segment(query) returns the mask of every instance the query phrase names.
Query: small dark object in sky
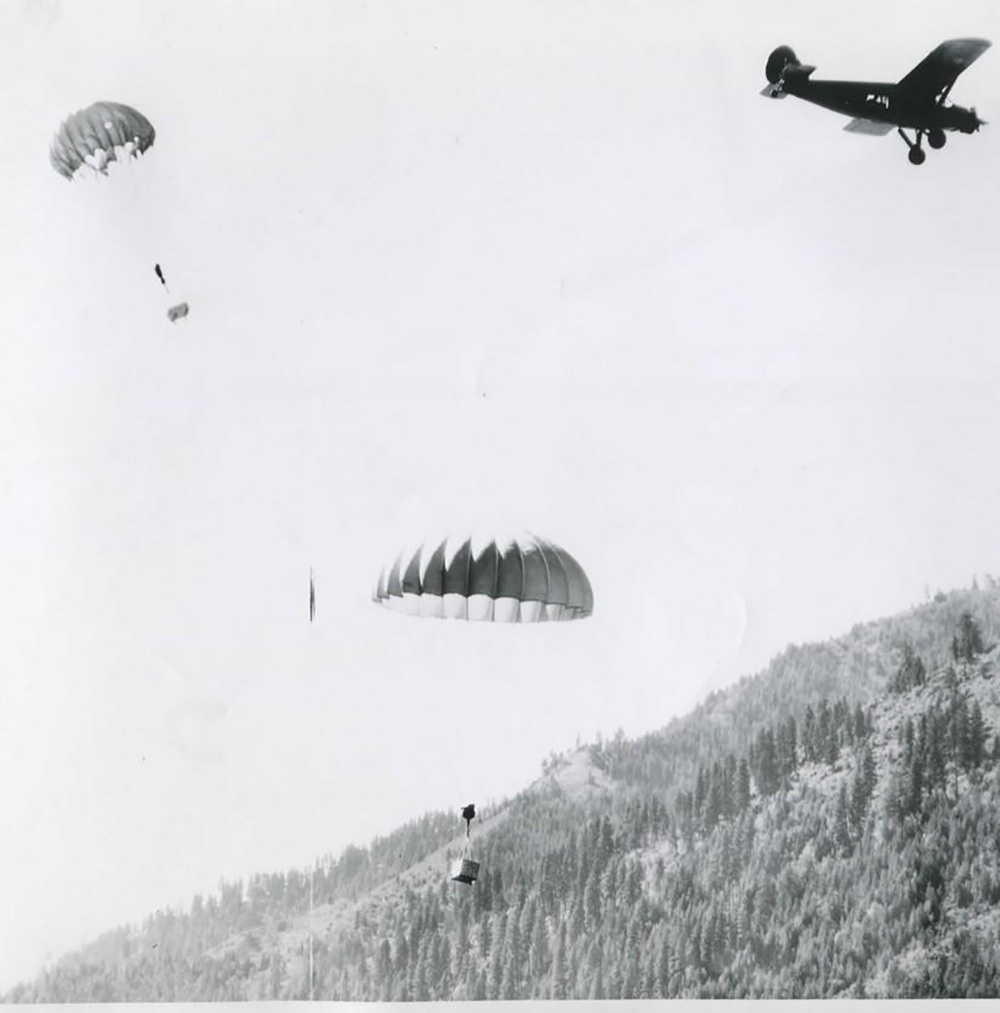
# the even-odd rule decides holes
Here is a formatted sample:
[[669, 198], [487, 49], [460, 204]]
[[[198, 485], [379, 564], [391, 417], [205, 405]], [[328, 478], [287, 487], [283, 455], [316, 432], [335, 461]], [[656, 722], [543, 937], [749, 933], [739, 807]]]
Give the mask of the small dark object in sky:
[[173, 322], [188, 315], [189, 309], [188, 304], [184, 302], [169, 308], [167, 312], [168, 319]]
[[157, 263], [154, 268], [156, 274], [162, 284], [166, 287], [166, 283], [165, 278], [160, 265]]
[[475, 806], [474, 804], [470, 803], [463, 808], [462, 813], [462, 818], [467, 822], [467, 836], [469, 836], [471, 825], [471, 821], [476, 817]]
[[313, 573], [311, 569], [310, 574], [309, 607], [310, 622], [314, 621], [316, 608], [315, 587]]
[[[974, 134], [986, 122], [979, 118], [975, 110], [945, 103], [957, 77], [992, 45], [988, 40], [976, 38], [961, 38], [944, 41], [897, 83], [889, 83], [811, 79], [816, 66], [803, 65], [789, 46], [780, 46], [771, 53], [764, 70], [769, 84], [760, 93], [766, 97], [780, 99], [792, 95], [835, 112], [853, 117], [844, 129], [848, 132], [873, 135], [885, 135], [895, 129], [907, 145], [909, 162], [921, 165], [927, 156], [921, 144], [925, 136], [931, 149], [941, 149], [946, 141], [946, 130]], [[913, 130], [914, 141], [907, 136], [905, 129]]]

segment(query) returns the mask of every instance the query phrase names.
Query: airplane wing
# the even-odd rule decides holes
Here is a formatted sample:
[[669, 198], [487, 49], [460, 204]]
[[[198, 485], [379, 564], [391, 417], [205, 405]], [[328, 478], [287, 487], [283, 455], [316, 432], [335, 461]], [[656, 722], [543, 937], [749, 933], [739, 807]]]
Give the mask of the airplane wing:
[[875, 136], [883, 136], [889, 133], [895, 129], [893, 124], [862, 118], [854, 118], [844, 128], [845, 131], [859, 134], [863, 134]]
[[907, 93], [907, 98], [912, 101], [933, 101], [952, 86], [959, 75], [966, 69], [990, 47], [991, 43], [985, 39], [966, 38], [944, 41], [898, 82], [897, 88]]

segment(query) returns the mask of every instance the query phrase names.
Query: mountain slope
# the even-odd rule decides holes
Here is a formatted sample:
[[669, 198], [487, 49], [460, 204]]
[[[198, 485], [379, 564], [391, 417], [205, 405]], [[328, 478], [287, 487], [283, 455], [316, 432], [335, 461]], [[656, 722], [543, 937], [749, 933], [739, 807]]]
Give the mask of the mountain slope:
[[197, 899], [188, 913], [159, 912], [141, 928], [112, 932], [6, 997], [17, 1000], [332, 998], [336, 999], [567, 998], [999, 995], [1000, 991], [1000, 650], [1000, 594], [993, 580], [987, 586], [941, 596], [900, 616], [858, 626], [843, 638], [784, 651], [765, 671], [719, 694], [661, 731], [630, 742], [621, 735], [548, 760], [538, 781], [482, 820], [473, 837], [482, 877], [470, 888], [448, 881], [448, 864], [465, 841], [454, 816], [429, 815], [380, 841], [323, 861], [312, 875], [300, 872], [254, 877], [249, 884], [223, 884], [218, 898]]

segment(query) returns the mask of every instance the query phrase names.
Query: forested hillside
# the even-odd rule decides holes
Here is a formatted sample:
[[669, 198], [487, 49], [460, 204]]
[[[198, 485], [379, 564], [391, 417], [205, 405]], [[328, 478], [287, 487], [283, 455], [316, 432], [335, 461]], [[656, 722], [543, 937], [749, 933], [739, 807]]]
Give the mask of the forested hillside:
[[695, 712], [635, 741], [619, 735], [547, 761], [540, 779], [510, 802], [486, 812], [474, 840], [482, 876], [471, 888], [448, 880], [448, 862], [463, 840], [457, 815], [428, 815], [384, 839], [321, 861], [316, 870], [254, 876], [249, 882], [223, 883], [217, 896], [195, 899], [188, 912], [157, 912], [143, 926], [117, 929], [4, 997], [13, 1001], [198, 1000], [293, 998], [384, 1000], [560, 998], [1000, 996], [1000, 588], [989, 578], [984, 586], [942, 595], [902, 615], [862, 625], [828, 643], [787, 648], [765, 671], [707, 699]]

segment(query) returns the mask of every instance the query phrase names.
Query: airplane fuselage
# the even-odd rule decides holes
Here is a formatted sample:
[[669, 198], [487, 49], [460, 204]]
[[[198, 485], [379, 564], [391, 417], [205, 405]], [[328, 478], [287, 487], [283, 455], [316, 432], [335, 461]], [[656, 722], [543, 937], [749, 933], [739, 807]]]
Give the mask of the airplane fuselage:
[[890, 83], [818, 80], [790, 75], [781, 86], [784, 92], [843, 115], [887, 123], [899, 127], [925, 131], [942, 130], [972, 133], [976, 131], [979, 122], [974, 112], [956, 105], [908, 101], [898, 85]]

